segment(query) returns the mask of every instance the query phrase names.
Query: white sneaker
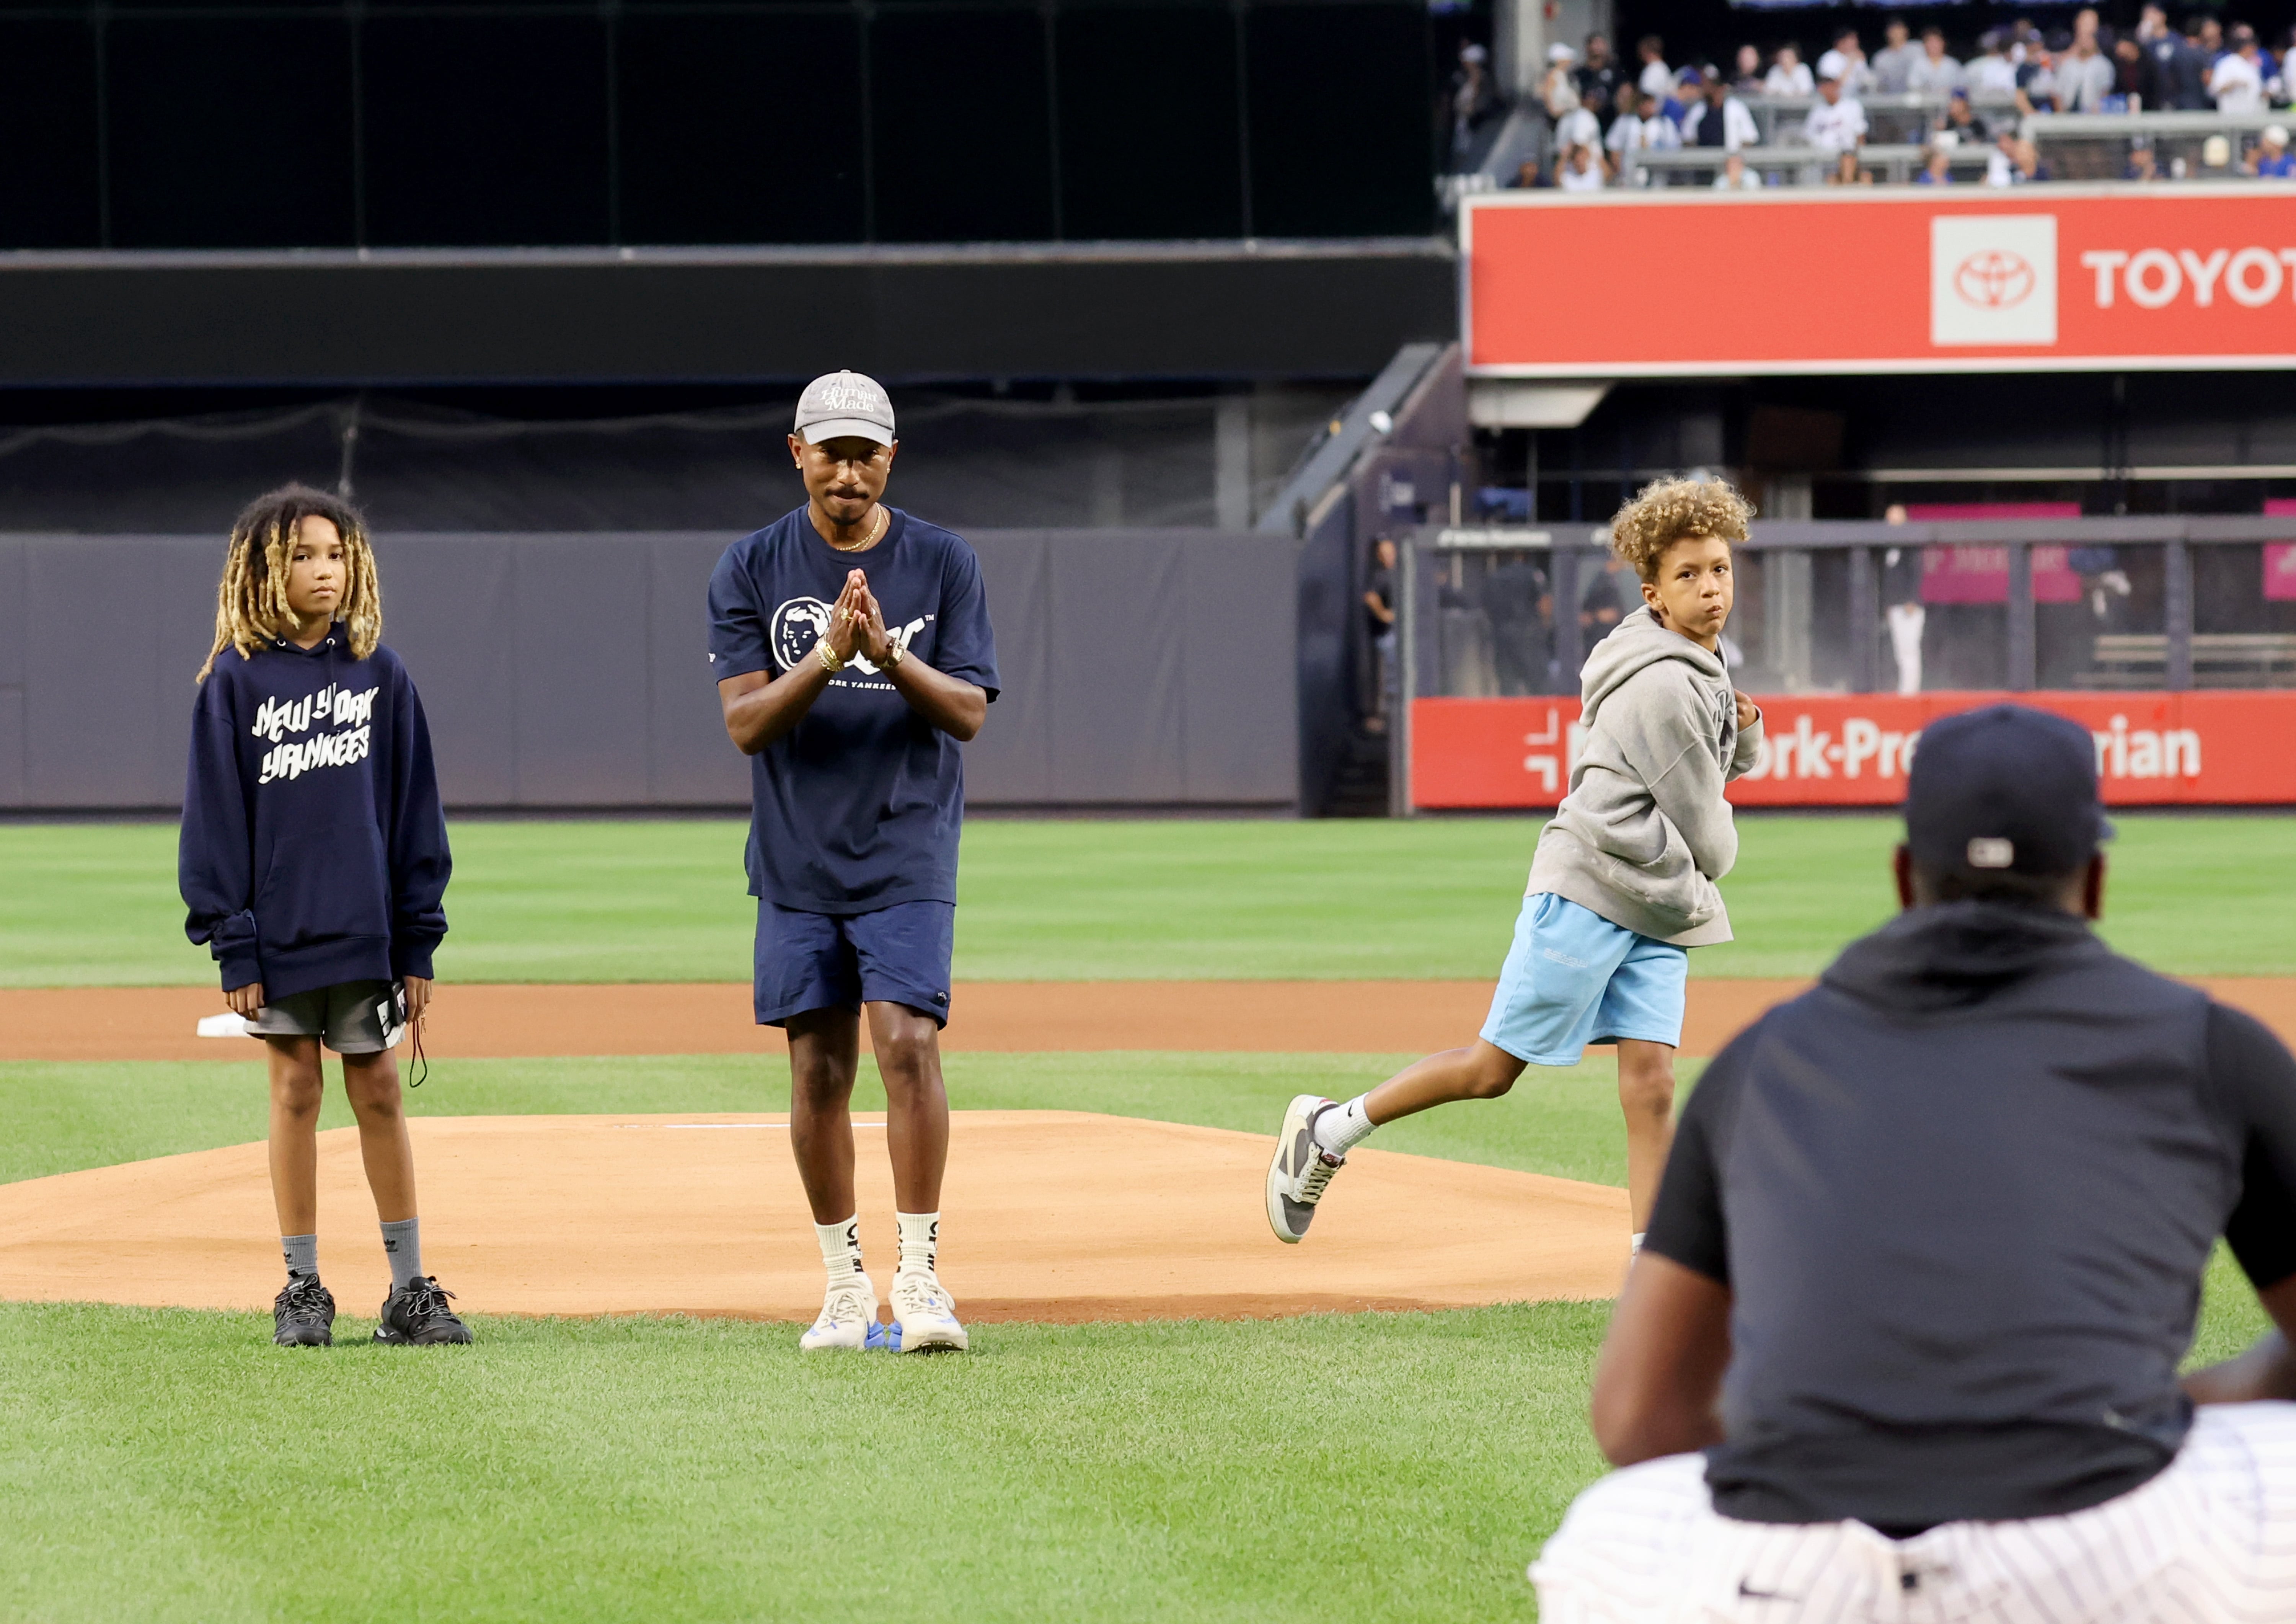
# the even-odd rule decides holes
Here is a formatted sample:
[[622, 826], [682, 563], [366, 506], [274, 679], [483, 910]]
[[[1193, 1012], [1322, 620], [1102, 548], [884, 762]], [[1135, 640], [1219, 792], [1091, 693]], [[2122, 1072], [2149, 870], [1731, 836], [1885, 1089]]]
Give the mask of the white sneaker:
[[897, 1274], [891, 1290], [891, 1303], [898, 1336], [898, 1351], [920, 1352], [937, 1349], [966, 1350], [968, 1335], [955, 1316], [954, 1300], [931, 1272], [906, 1270]]
[[1337, 1103], [1324, 1096], [1305, 1094], [1295, 1096], [1287, 1107], [1266, 1180], [1266, 1212], [1273, 1232], [1284, 1243], [1298, 1243], [1304, 1236], [1328, 1184], [1346, 1160], [1324, 1150], [1313, 1137], [1313, 1119]]
[[860, 1349], [866, 1348], [869, 1330], [877, 1321], [879, 1304], [873, 1287], [865, 1274], [853, 1282], [832, 1285], [827, 1290], [821, 1312], [810, 1328], [801, 1336], [800, 1350]]

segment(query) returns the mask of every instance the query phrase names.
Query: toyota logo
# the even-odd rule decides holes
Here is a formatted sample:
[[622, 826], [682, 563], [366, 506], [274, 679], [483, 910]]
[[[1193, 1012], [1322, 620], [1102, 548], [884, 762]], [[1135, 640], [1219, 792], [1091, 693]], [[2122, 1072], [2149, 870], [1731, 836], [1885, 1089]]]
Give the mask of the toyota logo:
[[1956, 294], [1967, 304], [1985, 308], [2004, 308], [2020, 304], [2033, 292], [2037, 280], [2033, 267], [2024, 258], [2013, 252], [1988, 250], [1970, 255], [1954, 270], [1953, 282]]

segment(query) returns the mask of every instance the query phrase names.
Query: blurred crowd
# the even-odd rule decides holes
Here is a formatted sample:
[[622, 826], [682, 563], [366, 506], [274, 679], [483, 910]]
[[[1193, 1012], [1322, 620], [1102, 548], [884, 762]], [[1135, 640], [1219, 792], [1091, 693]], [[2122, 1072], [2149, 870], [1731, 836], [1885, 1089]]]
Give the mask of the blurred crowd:
[[[1548, 161], [1527, 163], [1519, 184], [1584, 191], [1638, 181], [1637, 153], [1695, 148], [1719, 149], [1724, 158], [1711, 184], [1719, 188], [1758, 188], [1766, 183], [1738, 154], [1766, 144], [1750, 102], [1806, 98], [1808, 105], [1778, 112], [1769, 144], [1806, 147], [1828, 163], [1827, 184], [1870, 184], [1876, 177], [1859, 157], [1874, 128], [1866, 99], [1923, 96], [1929, 102], [1898, 138], [1924, 147], [1919, 185], [1976, 179], [1977, 152], [1983, 152], [1983, 183], [2003, 187], [2051, 177], [2023, 122], [2032, 113], [2123, 113], [2168, 110], [2255, 116], [2288, 104], [2296, 29], [2266, 45], [2251, 25], [2196, 14], [2176, 29], [2161, 5], [2146, 4], [2136, 29], [2120, 35], [2084, 8], [2068, 29], [2044, 32], [2024, 19], [1982, 33], [1964, 58], [1936, 26], [1915, 37], [1904, 20], [1890, 19], [1870, 58], [1857, 28], [1844, 28], [1812, 63], [1796, 44], [1740, 46], [1731, 64], [1670, 66], [1660, 37], [1642, 38], [1633, 65], [1620, 62], [1603, 35], [1589, 35], [1583, 50], [1555, 44], [1538, 94], [1553, 132]], [[2275, 122], [2243, 151], [2218, 135], [2201, 160], [2204, 169], [2273, 177], [2296, 176], [2286, 127]], [[2127, 178], [2146, 180], [2185, 173], [2185, 158], [2161, 162], [2143, 137], [2130, 141]], [[1905, 124], [1902, 103], [1889, 116]]]

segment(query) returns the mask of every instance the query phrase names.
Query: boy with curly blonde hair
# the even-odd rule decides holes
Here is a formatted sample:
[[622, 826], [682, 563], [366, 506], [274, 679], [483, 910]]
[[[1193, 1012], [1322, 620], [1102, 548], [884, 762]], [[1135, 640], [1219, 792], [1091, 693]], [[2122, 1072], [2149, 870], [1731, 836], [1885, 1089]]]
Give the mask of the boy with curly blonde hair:
[[1504, 1095], [1527, 1065], [1572, 1066], [1589, 1043], [1617, 1042], [1634, 1236], [1638, 1248], [1672, 1138], [1673, 1058], [1683, 1024], [1688, 948], [1732, 939], [1717, 882], [1734, 865], [1738, 841], [1723, 785], [1752, 767], [1760, 742], [1760, 711], [1730, 684], [1719, 643], [1734, 599], [1732, 543], [1745, 541], [1753, 509], [1737, 491], [1719, 480], [1663, 480], [1647, 487], [1613, 519], [1613, 550], [1639, 575], [1644, 603], [1594, 648], [1582, 670], [1584, 742], [1564, 799], [1539, 838], [1521, 914], [1486, 1024], [1473, 1045], [1430, 1056], [1345, 1104], [1312, 1094], [1295, 1096], [1287, 1109], [1266, 1184], [1267, 1215], [1279, 1240], [1298, 1243], [1346, 1153], [1380, 1125], [1441, 1103]]

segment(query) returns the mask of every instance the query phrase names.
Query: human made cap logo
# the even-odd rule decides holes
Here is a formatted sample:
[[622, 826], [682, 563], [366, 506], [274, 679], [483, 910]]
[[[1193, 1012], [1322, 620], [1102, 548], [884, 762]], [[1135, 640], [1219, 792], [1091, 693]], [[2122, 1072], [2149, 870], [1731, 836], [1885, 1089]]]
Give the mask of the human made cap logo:
[[895, 433], [895, 419], [888, 393], [874, 379], [849, 371], [840, 371], [815, 379], [802, 393], [793, 425], [799, 436], [812, 444], [842, 436], [856, 436], [890, 444]]
[[2057, 340], [2056, 219], [2054, 215], [1934, 216], [1931, 222], [1931, 341], [1937, 346], [2054, 345]]

